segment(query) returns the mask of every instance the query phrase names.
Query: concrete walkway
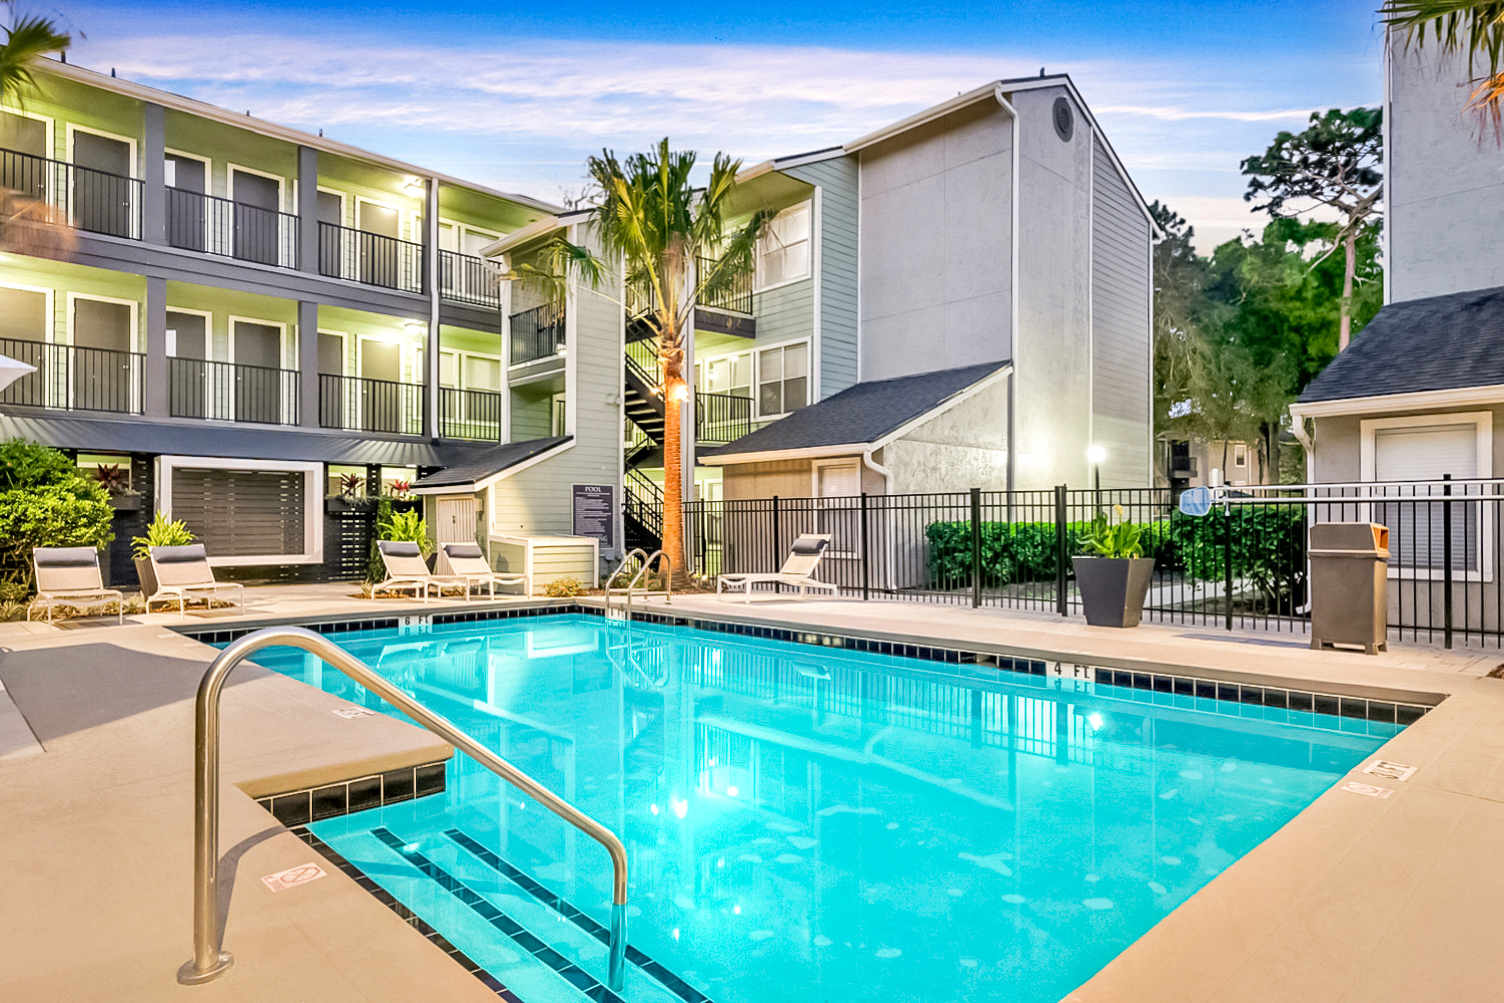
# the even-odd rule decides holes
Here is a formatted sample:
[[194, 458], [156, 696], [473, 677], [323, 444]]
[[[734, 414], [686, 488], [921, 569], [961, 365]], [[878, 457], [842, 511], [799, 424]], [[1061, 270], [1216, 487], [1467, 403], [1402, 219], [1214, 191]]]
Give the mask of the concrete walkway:
[[[326, 864], [327, 877], [273, 894], [260, 878], [318, 858], [235, 786], [334, 781], [446, 758], [451, 749], [425, 732], [382, 715], [347, 720], [330, 712], [348, 703], [293, 680], [249, 666], [237, 671], [224, 695], [222, 882], [229, 893], [225, 943], [237, 962], [221, 980], [193, 989], [176, 985], [175, 970], [191, 956], [193, 693], [214, 650], [152, 625], [17, 632], [12, 624], [0, 660], [5, 693], [24, 718], [26, 741], [0, 764], [0, 1000], [33, 1003], [88, 1003], [165, 1000], [322, 1001], [495, 1001], [496, 996], [344, 875]], [[0, 735], [15, 735], [13, 715]]]

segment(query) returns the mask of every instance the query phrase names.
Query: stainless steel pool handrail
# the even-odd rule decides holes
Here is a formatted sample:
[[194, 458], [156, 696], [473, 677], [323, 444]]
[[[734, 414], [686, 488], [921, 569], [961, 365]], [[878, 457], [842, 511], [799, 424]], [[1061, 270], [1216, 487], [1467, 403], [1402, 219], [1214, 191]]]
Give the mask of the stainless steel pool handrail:
[[608, 981], [612, 991], [621, 991], [624, 977], [628, 884], [627, 857], [624, 845], [614, 833], [481, 744], [446, 719], [430, 711], [339, 646], [316, 633], [300, 627], [286, 626], [260, 629], [229, 644], [213, 661], [200, 682], [196, 696], [195, 764], [194, 957], [179, 968], [177, 979], [186, 986], [207, 983], [223, 973], [233, 962], [232, 955], [219, 949], [217, 896], [219, 815], [220, 696], [229, 674], [241, 661], [260, 649], [272, 646], [291, 646], [312, 653], [481, 764], [602, 845], [611, 857], [613, 872]]
[[[672, 577], [672, 561], [662, 549], [655, 550], [651, 555], [645, 553], [642, 548], [633, 548], [623, 559], [621, 563], [607, 580], [604, 590], [605, 609], [609, 617], [612, 606], [612, 595], [625, 595], [625, 617], [630, 623], [633, 596], [638, 593], [644, 596], [663, 595], [666, 603], [671, 603]], [[649, 571], [655, 559], [659, 561], [660, 570], [664, 575], [664, 588], [660, 590], [645, 588], [638, 592], [638, 585]], [[641, 563], [625, 588], [614, 588], [613, 583], [627, 569], [627, 565], [634, 555], [640, 556]]]

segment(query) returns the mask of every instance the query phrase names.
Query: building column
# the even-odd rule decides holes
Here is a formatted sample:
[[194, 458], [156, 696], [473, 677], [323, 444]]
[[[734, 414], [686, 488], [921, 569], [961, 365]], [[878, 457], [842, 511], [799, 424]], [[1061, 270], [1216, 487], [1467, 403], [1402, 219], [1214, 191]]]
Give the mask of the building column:
[[145, 316], [146, 326], [145, 365], [145, 397], [143, 409], [145, 416], [157, 418], [167, 417], [169, 410], [166, 277], [146, 276], [146, 297]]
[[297, 224], [298, 267], [300, 271], [317, 273], [319, 269], [318, 182], [318, 151], [311, 147], [301, 145], [298, 149]]
[[144, 106], [144, 131], [142, 149], [142, 240], [153, 245], [166, 243], [165, 146], [165, 111], [162, 105], [147, 102]]
[[316, 428], [320, 426], [319, 319], [318, 302], [298, 301], [298, 380], [301, 397], [301, 426]]
[[437, 439], [440, 435], [440, 323], [439, 188], [439, 179], [431, 178], [427, 180], [423, 234], [425, 286], [429, 299], [429, 314], [425, 360], [426, 409], [425, 430], [430, 438]]

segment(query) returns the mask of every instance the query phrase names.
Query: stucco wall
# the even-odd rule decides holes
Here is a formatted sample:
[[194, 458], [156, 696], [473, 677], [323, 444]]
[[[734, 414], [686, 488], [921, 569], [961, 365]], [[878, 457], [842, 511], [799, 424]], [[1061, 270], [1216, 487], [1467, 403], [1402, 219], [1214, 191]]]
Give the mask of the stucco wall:
[[893, 491], [898, 494], [968, 490], [974, 486], [987, 490], [1005, 490], [1007, 486], [1007, 425], [1008, 389], [1006, 379], [994, 385], [920, 426], [904, 437], [889, 444], [883, 451], [883, 464], [893, 473]]
[[867, 381], [1007, 359], [1010, 351], [1011, 222], [1013, 122], [996, 102], [983, 101], [861, 153], [861, 379]]
[[1092, 137], [1087, 119], [1077, 107], [1072, 139], [1062, 142], [1050, 122], [1055, 98], [1069, 95], [1063, 86], [1014, 93], [1010, 98], [1020, 117], [1020, 231], [1019, 328], [1015, 378], [1018, 396], [1015, 406], [1016, 487], [1021, 490], [1044, 489], [1063, 483], [1084, 487], [1089, 479], [1090, 395], [1089, 342], [1090, 228]]
[[[1315, 419], [1314, 441], [1315, 445], [1313, 482], [1325, 483], [1361, 480], [1361, 423], [1364, 417], [1380, 417], [1379, 415], [1323, 417]], [[1493, 411], [1493, 475], [1498, 476], [1504, 469], [1504, 405], [1398, 411], [1381, 417], [1396, 417], [1410, 415], [1435, 415], [1438, 424], [1445, 424], [1447, 414]]]
[[1465, 58], [1445, 62], [1431, 43], [1421, 52], [1393, 52], [1390, 57], [1391, 92], [1389, 148], [1386, 153], [1389, 182], [1386, 226], [1389, 231], [1388, 266], [1392, 300], [1399, 301], [1504, 285], [1504, 155], [1489, 126], [1481, 133], [1478, 119], [1462, 111], [1471, 89]]

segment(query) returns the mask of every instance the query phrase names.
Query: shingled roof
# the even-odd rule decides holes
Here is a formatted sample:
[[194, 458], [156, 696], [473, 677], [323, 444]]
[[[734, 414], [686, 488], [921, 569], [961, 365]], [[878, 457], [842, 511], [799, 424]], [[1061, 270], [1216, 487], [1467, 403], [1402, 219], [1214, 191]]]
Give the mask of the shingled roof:
[[699, 453], [706, 462], [715, 462], [717, 458], [835, 446], [868, 447], [1007, 367], [1007, 363], [993, 362], [946, 370], [857, 384], [818, 403], [796, 411], [725, 446]]
[[1363, 328], [1358, 337], [1299, 396], [1301, 404], [1470, 387], [1504, 385], [1504, 287], [1499, 287], [1388, 304]]
[[527, 440], [488, 447], [481, 453], [461, 460], [417, 480], [412, 487], [416, 493], [433, 493], [434, 489], [451, 488], [461, 491], [475, 489], [484, 481], [536, 456], [569, 442], [570, 436]]

